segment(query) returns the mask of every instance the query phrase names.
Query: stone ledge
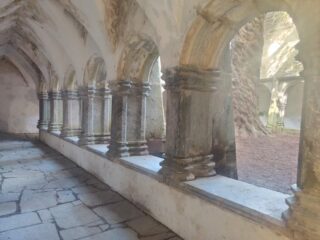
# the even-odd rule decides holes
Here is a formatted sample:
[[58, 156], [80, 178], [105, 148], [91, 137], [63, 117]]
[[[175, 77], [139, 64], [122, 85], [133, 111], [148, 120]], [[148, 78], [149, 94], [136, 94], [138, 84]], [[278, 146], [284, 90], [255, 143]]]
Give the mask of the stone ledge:
[[[183, 183], [179, 186], [169, 186], [163, 183], [161, 176], [158, 172], [162, 159], [154, 156], [125, 157], [112, 162], [105, 157], [107, 146], [95, 145], [81, 147], [74, 143], [62, 139], [45, 131], [41, 131], [40, 136], [41, 140], [75, 162], [80, 166], [99, 178], [125, 197], [140, 206], [158, 220], [186, 239], [199, 239], [199, 235], [204, 237], [200, 239], [210, 239], [214, 236], [218, 239], [244, 239], [248, 240], [265, 239], [289, 239], [289, 234], [281, 219], [281, 212], [286, 210], [285, 199], [289, 196], [274, 191], [258, 187], [242, 182], [220, 176], [195, 180], [195, 181]], [[232, 225], [237, 229], [229, 230]]]

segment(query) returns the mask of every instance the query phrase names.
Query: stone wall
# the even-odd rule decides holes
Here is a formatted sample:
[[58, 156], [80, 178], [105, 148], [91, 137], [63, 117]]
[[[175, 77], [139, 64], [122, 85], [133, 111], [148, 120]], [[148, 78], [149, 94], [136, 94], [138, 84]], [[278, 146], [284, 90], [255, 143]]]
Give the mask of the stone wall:
[[23, 77], [19, 71], [12, 63], [5, 59], [1, 59], [0, 64], [0, 131], [14, 133], [18, 134], [25, 133], [36, 133], [39, 131], [36, 127], [39, 116], [38, 109], [38, 102], [36, 88], [33, 82], [27, 82]]

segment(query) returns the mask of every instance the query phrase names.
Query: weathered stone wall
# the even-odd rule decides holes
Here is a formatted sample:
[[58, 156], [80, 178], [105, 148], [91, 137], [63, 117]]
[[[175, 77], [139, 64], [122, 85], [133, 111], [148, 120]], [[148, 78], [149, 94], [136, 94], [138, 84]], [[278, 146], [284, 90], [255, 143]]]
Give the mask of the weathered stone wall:
[[257, 82], [260, 78], [260, 70], [263, 47], [263, 29], [264, 17], [263, 16], [253, 20], [242, 27], [232, 40], [231, 45], [232, 84], [232, 93], [236, 136], [258, 135], [267, 133], [267, 131], [259, 119], [259, 107], [258, 97], [256, 89]]
[[0, 64], [0, 131], [20, 134], [21, 133], [36, 133], [39, 131], [36, 127], [38, 119], [39, 118], [37, 92], [34, 84], [26, 81], [18, 70], [12, 63], [7, 60], [1, 59]]

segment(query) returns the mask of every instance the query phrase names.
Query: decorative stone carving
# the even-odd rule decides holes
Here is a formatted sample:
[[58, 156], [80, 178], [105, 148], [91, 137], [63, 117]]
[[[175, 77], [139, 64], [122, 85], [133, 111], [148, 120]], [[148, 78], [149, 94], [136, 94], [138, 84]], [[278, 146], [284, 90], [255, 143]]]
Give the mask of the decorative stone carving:
[[61, 91], [51, 91], [50, 93], [49, 91], [50, 110], [50, 116], [49, 129], [48, 127], [49, 132], [52, 132], [61, 131], [62, 127], [63, 115], [63, 109], [62, 103], [63, 105]]
[[80, 137], [79, 144], [83, 145], [98, 144], [107, 144], [110, 138], [109, 130], [107, 126], [111, 123], [105, 122], [110, 119], [108, 107], [110, 109], [110, 91], [105, 89], [96, 89], [93, 87], [87, 87], [82, 90], [81, 96], [82, 100], [82, 129]]
[[48, 93], [46, 92], [41, 92], [38, 94], [39, 102], [39, 119], [37, 127], [41, 130], [47, 130], [50, 118], [49, 105], [50, 105]]
[[177, 68], [167, 69], [164, 73], [163, 78], [166, 82], [167, 98], [167, 114], [166, 145], [165, 160], [161, 163], [162, 167], [160, 172], [168, 179], [178, 181], [192, 180], [198, 177], [204, 177], [211, 176], [215, 174], [212, 151], [213, 107], [213, 97], [216, 87], [216, 83], [219, 78], [219, 71], [209, 71], [200, 70], [189, 67], [175, 67]]
[[67, 90], [62, 93], [63, 101], [63, 125], [62, 129], [61, 134], [62, 137], [66, 137], [79, 136], [81, 132], [81, 128], [80, 109], [80, 98], [78, 92], [78, 91]]

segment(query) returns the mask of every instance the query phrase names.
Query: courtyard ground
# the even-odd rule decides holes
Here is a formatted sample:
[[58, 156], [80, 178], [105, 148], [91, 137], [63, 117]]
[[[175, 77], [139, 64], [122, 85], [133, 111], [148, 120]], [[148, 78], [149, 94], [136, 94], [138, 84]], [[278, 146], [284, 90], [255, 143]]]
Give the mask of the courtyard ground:
[[296, 183], [299, 146], [299, 134], [294, 135], [276, 135], [255, 137], [239, 138], [236, 141], [236, 154], [239, 180], [250, 183], [270, 189], [286, 193], [291, 193], [290, 188], [291, 185]]

